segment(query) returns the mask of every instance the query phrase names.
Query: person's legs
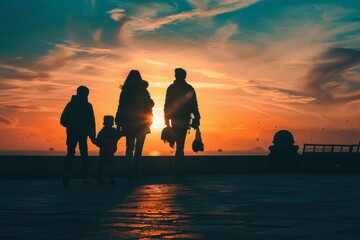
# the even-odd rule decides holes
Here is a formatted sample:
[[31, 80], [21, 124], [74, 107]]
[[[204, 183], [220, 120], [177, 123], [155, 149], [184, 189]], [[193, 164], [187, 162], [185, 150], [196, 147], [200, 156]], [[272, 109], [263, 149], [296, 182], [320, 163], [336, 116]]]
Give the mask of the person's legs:
[[136, 141], [135, 151], [134, 158], [134, 165], [133, 167], [134, 173], [136, 177], [140, 177], [141, 175], [141, 160], [142, 152], [146, 136], [146, 134], [139, 134], [141, 135], [137, 136]]
[[110, 180], [110, 184], [113, 185], [115, 184], [115, 179], [116, 175], [115, 168], [115, 159], [114, 154], [110, 154], [107, 156], [108, 160], [108, 164]]
[[174, 165], [174, 169], [175, 173], [183, 174], [184, 153], [184, 148], [187, 130], [188, 129], [176, 129], [178, 130], [173, 130], [175, 131], [176, 147], [175, 160]]
[[75, 154], [75, 151], [77, 143], [78, 140], [76, 135], [67, 131], [67, 138], [66, 142], [67, 146], [67, 154], [65, 162], [64, 167], [63, 183], [64, 185], [68, 185], [70, 180], [70, 175], [72, 166], [72, 162], [74, 158]]
[[75, 155], [75, 151], [77, 144], [77, 138], [75, 134], [68, 133], [67, 136], [66, 145], [67, 143], [67, 154], [64, 169], [65, 174], [67, 174], [69, 175], [71, 171], [72, 163], [73, 160]]
[[90, 170], [88, 154], [87, 137], [87, 135], [82, 135], [80, 136], [79, 137], [79, 145], [81, 157], [82, 163], [82, 170], [83, 182], [86, 183], [90, 182]]
[[175, 174], [182, 174], [183, 170], [184, 154], [184, 148], [186, 136], [188, 128], [188, 121], [183, 119], [179, 120], [174, 119], [173, 121], [172, 119], [172, 126], [174, 130], [175, 135], [176, 149], [174, 165], [174, 170]]
[[133, 136], [127, 135], [126, 138], [126, 174], [128, 178], [131, 178], [133, 174], [132, 170], [133, 166], [133, 154], [135, 143], [135, 137]]
[[104, 167], [106, 159], [105, 159], [106, 157], [102, 154], [101, 153], [98, 159], [98, 171], [97, 180], [99, 184], [103, 184], [103, 177]]

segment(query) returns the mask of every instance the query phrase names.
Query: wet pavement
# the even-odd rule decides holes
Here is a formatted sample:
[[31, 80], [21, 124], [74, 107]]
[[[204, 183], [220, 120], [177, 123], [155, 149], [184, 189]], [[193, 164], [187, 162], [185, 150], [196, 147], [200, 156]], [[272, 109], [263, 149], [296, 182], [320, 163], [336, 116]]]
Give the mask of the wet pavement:
[[278, 239], [330, 239], [360, 239], [360, 175], [301, 175], [279, 174], [253, 174], [249, 175], [192, 175], [180, 178], [168, 176], [156, 177], [144, 177], [139, 180], [129, 182], [122, 178], [118, 178], [116, 186], [91, 184], [83, 185], [79, 179], [72, 180], [69, 187], [63, 187], [60, 180], [0, 181], [0, 240], [13, 239]]

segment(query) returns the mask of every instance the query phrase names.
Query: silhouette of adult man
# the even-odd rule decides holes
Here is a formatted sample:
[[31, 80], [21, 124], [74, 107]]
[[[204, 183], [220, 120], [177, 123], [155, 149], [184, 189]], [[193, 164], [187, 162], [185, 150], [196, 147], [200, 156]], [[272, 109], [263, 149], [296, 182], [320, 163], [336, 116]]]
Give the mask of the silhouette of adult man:
[[120, 95], [118, 108], [115, 120], [117, 127], [122, 129], [122, 131], [126, 137], [126, 154], [127, 176], [129, 180], [134, 176], [138, 178], [141, 176], [141, 160], [142, 150], [144, 145], [146, 134], [150, 133], [150, 126], [152, 123], [152, 109], [154, 105], [154, 102], [151, 98], [150, 94], [147, 89], [148, 85], [148, 82], [142, 79], [140, 72], [137, 70], [131, 70], [125, 81]]
[[87, 183], [91, 182], [89, 170], [89, 161], [88, 154], [87, 137], [89, 136], [92, 141], [94, 141], [96, 135], [94, 111], [92, 105], [88, 101], [89, 89], [85, 86], [79, 86], [77, 89], [77, 94], [72, 96], [71, 100], [65, 107], [61, 116], [60, 123], [66, 128], [67, 138], [66, 142], [67, 146], [67, 155], [65, 163], [63, 179], [63, 184], [68, 185], [69, 183], [72, 164], [75, 154], [75, 150], [78, 143], [80, 151], [82, 163], [82, 171], [83, 183]]
[[184, 147], [186, 136], [187, 131], [190, 123], [191, 115], [193, 115], [192, 124], [191, 126], [195, 129], [199, 128], [200, 122], [200, 116], [196, 94], [195, 89], [191, 85], [187, 83], [185, 79], [187, 74], [185, 70], [181, 68], [175, 68], [175, 80], [167, 89], [164, 110], [165, 125], [170, 126], [170, 120], [171, 122], [171, 126], [174, 130], [175, 135], [176, 149], [174, 165], [174, 174], [180, 175], [183, 173]]

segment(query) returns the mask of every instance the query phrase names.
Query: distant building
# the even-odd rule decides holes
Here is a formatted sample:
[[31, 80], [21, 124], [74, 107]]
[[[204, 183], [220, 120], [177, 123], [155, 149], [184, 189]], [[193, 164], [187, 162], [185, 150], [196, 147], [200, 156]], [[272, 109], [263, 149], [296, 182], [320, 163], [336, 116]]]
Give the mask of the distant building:
[[250, 151], [251, 152], [255, 152], [260, 153], [267, 152], [261, 147], [253, 147], [255, 148], [251, 148]]

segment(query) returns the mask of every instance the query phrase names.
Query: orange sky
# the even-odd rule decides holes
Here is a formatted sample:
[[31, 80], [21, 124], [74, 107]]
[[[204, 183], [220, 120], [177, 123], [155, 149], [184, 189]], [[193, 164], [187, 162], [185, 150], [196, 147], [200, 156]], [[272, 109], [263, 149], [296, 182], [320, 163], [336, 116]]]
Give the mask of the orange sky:
[[[132, 6], [132, 10], [127, 9], [128, 5], [101, 10], [94, 0], [94, 5], [86, 5], [90, 11], [103, 11], [106, 22], [95, 19], [87, 25], [73, 16], [66, 18], [64, 25], [57, 27], [63, 31], [64, 36], [51, 37], [53, 32], [43, 26], [35, 25], [47, 36], [36, 40], [47, 50], [33, 55], [10, 50], [12, 45], [4, 45], [9, 50], [0, 52], [1, 91], [0, 96], [0, 150], [47, 150], [52, 147], [60, 151], [65, 150], [65, 129], [58, 123], [61, 112], [79, 85], [87, 85], [90, 90], [89, 100], [93, 105], [96, 117], [97, 131], [101, 129], [103, 115], [115, 115], [121, 86], [130, 69], [138, 69], [150, 85], [149, 90], [155, 102], [153, 132], [146, 138], [144, 154], [171, 154], [169, 146], [160, 141], [160, 132], [163, 127], [163, 107], [166, 88], [174, 79], [174, 68], [181, 67], [188, 71], [187, 81], [196, 88], [201, 116], [201, 127], [206, 153], [213, 151], [248, 150], [255, 147], [267, 148], [271, 144], [273, 135], [280, 129], [288, 129], [294, 133], [296, 144], [311, 143], [357, 143], [360, 139], [360, 72], [360, 52], [357, 48], [358, 40], [345, 37], [360, 29], [359, 23], [349, 21], [339, 24], [340, 20], [345, 19], [354, 14], [350, 6], [335, 6], [319, 3], [312, 13], [305, 10], [315, 6], [276, 6], [267, 14], [257, 10], [268, 4], [261, 1], [219, 1], [217, 7], [204, 6], [211, 3], [191, 1], [185, 6], [169, 6], [163, 2]], [[194, 133], [193, 129], [188, 136], [186, 150], [190, 151]], [[123, 150], [125, 140], [121, 138], [118, 149]], [[252, 24], [240, 18], [254, 17]], [[299, 15], [304, 17], [295, 21], [292, 17]], [[89, 150], [98, 149], [89, 142]], [[110, 22], [114, 30], [109, 34]]]

